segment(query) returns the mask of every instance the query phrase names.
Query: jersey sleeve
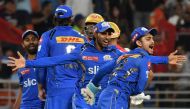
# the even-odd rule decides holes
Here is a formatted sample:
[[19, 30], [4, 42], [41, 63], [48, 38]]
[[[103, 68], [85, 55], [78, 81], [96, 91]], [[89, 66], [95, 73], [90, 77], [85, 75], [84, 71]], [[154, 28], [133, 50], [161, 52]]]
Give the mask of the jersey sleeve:
[[114, 68], [114, 67], [116, 64], [116, 60], [113, 60], [109, 62], [102, 66], [99, 70], [94, 77], [91, 82], [96, 86], [98, 87], [98, 85], [101, 80], [106, 74], [110, 74]]
[[22, 86], [23, 84], [23, 78], [20, 72], [20, 70], [18, 70], [17, 73], [19, 80], [19, 85]]
[[156, 64], [168, 64], [168, 56], [149, 56], [149, 58], [151, 62], [151, 63]]
[[[48, 33], [43, 33], [40, 39], [39, 43], [38, 50], [36, 58], [37, 59], [44, 57], [48, 57], [49, 53], [49, 43], [48, 45], [49, 38], [47, 34]], [[46, 82], [47, 69], [45, 68], [38, 68], [35, 70], [37, 77], [37, 81], [43, 85], [44, 88], [46, 85], [45, 86]]]
[[49, 44], [48, 46], [49, 36], [48, 38], [47, 33], [45, 33], [41, 36], [41, 40], [40, 38], [38, 49], [37, 56], [36, 58], [47, 57], [49, 54]]
[[139, 77], [138, 82], [136, 88], [135, 94], [139, 94], [139, 93], [143, 92], [146, 86], [148, 78], [149, 69], [148, 66], [149, 68], [149, 63], [151, 63], [147, 60], [149, 59], [144, 58], [141, 60], [139, 60]]
[[28, 67], [47, 67], [51, 66], [64, 64], [65, 62], [69, 61], [73, 61], [80, 60], [80, 58], [79, 53], [80, 55], [80, 50], [76, 49], [78, 50], [75, 50], [71, 53], [58, 56], [51, 57], [47, 57], [41, 58], [34, 60], [26, 60], [25, 66]]

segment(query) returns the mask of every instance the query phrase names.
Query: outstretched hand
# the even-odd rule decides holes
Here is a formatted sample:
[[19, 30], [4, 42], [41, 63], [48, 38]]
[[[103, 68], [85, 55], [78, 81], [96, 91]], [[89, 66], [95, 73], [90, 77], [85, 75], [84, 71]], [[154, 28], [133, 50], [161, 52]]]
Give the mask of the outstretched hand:
[[172, 65], [176, 64], [174, 65], [178, 64], [176, 65], [180, 65], [184, 62], [187, 61], [187, 57], [184, 55], [177, 55], [178, 50], [177, 52], [177, 50], [175, 51], [169, 54], [171, 55], [168, 56], [169, 62], [168, 63]]
[[25, 66], [25, 61], [26, 61], [22, 55], [21, 56], [20, 52], [17, 52], [17, 53], [19, 57], [18, 59], [17, 59], [13, 57], [7, 57], [9, 58], [7, 66], [13, 67], [12, 71], [13, 70], [14, 71], [20, 68], [24, 68]]

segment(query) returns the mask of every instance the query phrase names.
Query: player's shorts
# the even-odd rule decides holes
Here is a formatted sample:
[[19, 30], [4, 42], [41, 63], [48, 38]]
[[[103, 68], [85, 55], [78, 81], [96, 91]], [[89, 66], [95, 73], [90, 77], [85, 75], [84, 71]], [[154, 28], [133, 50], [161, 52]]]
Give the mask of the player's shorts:
[[111, 86], [109, 85], [108, 87], [104, 89], [100, 95], [98, 103], [98, 109], [129, 109], [129, 102], [130, 104], [129, 94], [125, 93], [127, 92], [122, 92], [119, 88], [115, 86]]

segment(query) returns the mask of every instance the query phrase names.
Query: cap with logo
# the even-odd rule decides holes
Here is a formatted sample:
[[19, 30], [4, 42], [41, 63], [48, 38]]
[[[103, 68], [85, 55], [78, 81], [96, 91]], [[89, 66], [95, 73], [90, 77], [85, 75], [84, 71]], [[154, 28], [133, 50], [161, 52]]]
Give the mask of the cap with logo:
[[102, 32], [106, 31], [106, 30], [110, 29], [114, 31], [110, 24], [108, 23], [110, 22], [108, 22], [102, 21], [104, 22], [97, 23], [95, 26], [95, 32], [99, 33]]
[[36, 31], [32, 30], [26, 30], [22, 35], [22, 39], [24, 39], [27, 35], [32, 34], [38, 38], [40, 38], [40, 37]]
[[61, 5], [57, 7], [55, 11], [55, 17], [58, 18], [68, 18], [72, 16], [72, 11], [71, 7], [70, 7], [66, 5]]
[[89, 15], [88, 15], [85, 21], [85, 23], [97, 23], [105, 21], [104, 20], [104, 18], [99, 14], [93, 13]]
[[109, 22], [109, 23], [113, 29], [114, 31], [114, 32], [111, 37], [112, 38], [118, 38], [120, 35], [120, 30], [116, 23], [112, 22]]
[[131, 38], [132, 42], [136, 42], [136, 40], [137, 40], [144, 36], [148, 34], [148, 33], [154, 36], [158, 35], [157, 34], [157, 30], [153, 28], [152, 29], [148, 29], [144, 27], [139, 27], [135, 29], [131, 34]]

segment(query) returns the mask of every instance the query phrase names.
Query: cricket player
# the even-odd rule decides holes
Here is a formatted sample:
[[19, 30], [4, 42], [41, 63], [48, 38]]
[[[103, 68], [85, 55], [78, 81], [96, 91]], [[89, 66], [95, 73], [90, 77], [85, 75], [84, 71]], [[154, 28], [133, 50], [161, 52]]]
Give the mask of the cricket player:
[[[14, 109], [43, 109], [44, 104], [38, 97], [38, 86], [37, 75], [35, 71], [35, 68], [21, 68], [17, 71], [19, 78], [19, 84], [20, 84], [18, 96], [14, 105]], [[35, 59], [38, 47], [39, 37], [38, 33], [36, 31], [30, 30], [28, 30], [23, 33], [22, 38], [23, 39], [22, 44], [23, 48], [26, 50], [26, 54], [25, 58], [29, 60], [31, 60]]]
[[112, 27], [113, 28], [115, 32], [112, 34], [111, 38], [110, 45], [115, 45], [119, 50], [123, 52], [127, 52], [128, 51], [123, 48], [118, 44], [118, 40], [120, 36], [120, 30], [116, 23], [112, 22], [109, 22]]
[[[56, 8], [54, 15], [54, 19], [55, 27], [52, 29], [42, 34], [42, 35], [38, 49], [37, 58], [38, 59], [45, 57], [49, 57], [62, 55], [72, 53], [70, 52], [76, 48], [76, 47], [81, 46], [87, 41], [85, 37], [78, 32], [74, 30], [73, 30], [71, 26], [68, 26], [71, 24], [72, 10], [69, 6], [63, 5], [61, 5]], [[74, 93], [75, 89], [75, 84], [78, 78], [78, 72], [81, 72], [79, 67], [77, 63], [73, 62], [69, 61], [71, 62], [66, 62], [61, 65], [50, 67], [47, 68], [46, 85], [47, 92], [46, 99], [46, 106], [45, 104], [46, 109], [71, 109], [72, 107], [72, 97]], [[40, 70], [40, 73], [44, 73], [46, 72]], [[41, 62], [46, 64], [46, 61]]]
[[[94, 27], [97, 23], [104, 21], [104, 19], [101, 15], [96, 13], [91, 13], [93, 14], [88, 15], [85, 21], [85, 25], [84, 30], [86, 36], [89, 41], [93, 39], [93, 35]], [[115, 31], [111, 37], [110, 45], [116, 45], [117, 48], [123, 52], [127, 52], [127, 51], [117, 44], [118, 39], [120, 35], [120, 30], [118, 26], [113, 22], [109, 22], [112, 27], [112, 29], [113, 27]]]
[[[93, 104], [94, 102], [94, 96], [98, 91], [99, 90], [98, 85], [100, 80], [106, 75], [111, 73], [112, 75], [110, 78], [108, 86], [103, 90], [99, 98], [98, 105], [98, 109], [129, 109], [130, 97], [132, 95], [136, 95], [137, 98], [142, 96], [144, 90], [147, 83], [149, 73], [151, 66], [150, 55], [153, 54], [154, 41], [153, 38], [157, 33], [156, 29], [151, 29], [149, 30], [144, 27], [138, 27], [132, 32], [131, 37], [132, 41], [131, 45], [133, 49], [128, 53], [128, 57], [126, 57], [118, 61], [115, 60], [108, 63], [101, 68], [90, 83], [87, 85], [86, 89], [82, 89], [83, 95], [85, 99], [89, 104]], [[185, 61], [185, 57], [183, 57], [182, 61]]]
[[[72, 57], [73, 60], [77, 60], [78, 58], [75, 57], [77, 56], [81, 53], [76, 52], [75, 54], [77, 55], [70, 55], [73, 53], [69, 54], [69, 57], [66, 55], [58, 57], [46, 58], [39, 59], [35, 61], [27, 61], [27, 65], [26, 66], [29, 67], [33, 66], [38, 67], [51, 66], [56, 64], [60, 64], [64, 61], [70, 61]], [[18, 67], [25, 67], [25, 60], [22, 64], [22, 61], [24, 60], [20, 60], [16, 62], [12, 62], [15, 63], [13, 66], [15, 66], [16, 63], [17, 68]], [[88, 68], [88, 72], [97, 72], [100, 66], [96, 66], [92, 67], [86, 67]], [[97, 57], [95, 56], [96, 57], [92, 56], [87, 56], [86, 58], [84, 55], [84, 59], [88, 60], [86, 61], [91, 60], [97, 60]], [[98, 43], [101, 44], [100, 42], [104, 42], [104, 43], [108, 41], [104, 40], [97, 39], [98, 40], [95, 40], [95, 45], [97, 45]], [[105, 79], [102, 86], [104, 86], [104, 88], [107, 84], [107, 79], [106, 79]], [[91, 63], [87, 63], [89, 64], [84, 64], [87, 66], [91, 65]], [[77, 103], [80, 105], [84, 103], [79, 103], [81, 102]], [[87, 50], [88, 52], [88, 49], [84, 49], [85, 52]], [[96, 42], [99, 40], [100, 40], [100, 41], [96, 44]], [[46, 63], [43, 63], [43, 61], [46, 61]], [[95, 51], [93, 48], [92, 51]], [[105, 77], [107, 78], [109, 76]], [[89, 78], [88, 82], [90, 80]], [[104, 23], [103, 25], [105, 25]], [[97, 51], [96, 53], [98, 53]], [[93, 54], [95, 54], [94, 52]], [[79, 50], [80, 52], [80, 49]], [[20, 63], [17, 63], [18, 62]], [[20, 64], [22, 65], [19, 65]]]
[[[76, 109], [85, 109], [85, 108], [89, 109], [93, 109], [96, 107], [94, 106], [88, 105], [84, 100], [82, 96], [80, 91], [82, 87], [83, 88], [87, 86], [86, 85], [93, 77], [99, 69], [99, 67], [108, 62], [112, 60], [114, 60], [114, 58], [118, 58], [121, 54], [121, 52], [119, 52], [115, 46], [109, 46], [108, 47], [111, 36], [114, 31], [111, 27], [108, 22], [101, 22], [95, 25], [95, 27], [96, 27], [93, 40], [92, 40], [88, 43], [84, 44], [82, 48], [78, 48], [71, 53], [67, 55], [60, 56], [48, 58], [41, 58], [37, 60], [35, 61], [37, 62], [32, 61], [30, 62], [26, 62], [26, 67], [30, 67], [34, 65], [36, 67], [52, 66], [53, 65], [61, 64], [66, 61], [75, 61], [79, 63], [80, 64], [82, 63], [83, 68], [83, 72], [81, 72], [81, 74], [76, 86], [76, 89], [75, 94], [73, 97], [73, 108]], [[105, 82], [104, 79], [100, 84], [103, 88], [108, 79], [107, 78]], [[46, 61], [46, 64], [41, 62]], [[98, 98], [98, 93], [97, 95], [97, 100]], [[108, 77], [109, 76], [105, 77], [108, 78]]]
[[100, 14], [94, 13], [92, 13], [86, 17], [84, 31], [85, 35], [89, 41], [93, 39], [94, 33], [94, 27], [97, 23], [105, 21], [104, 20], [104, 19]]

